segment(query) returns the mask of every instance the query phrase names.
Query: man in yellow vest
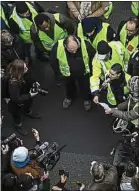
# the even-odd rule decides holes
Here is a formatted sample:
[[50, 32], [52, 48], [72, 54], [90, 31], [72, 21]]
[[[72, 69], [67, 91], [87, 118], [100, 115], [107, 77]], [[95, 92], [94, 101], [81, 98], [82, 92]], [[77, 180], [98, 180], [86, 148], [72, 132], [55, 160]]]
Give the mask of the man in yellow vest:
[[73, 34], [75, 30], [74, 24], [73, 24], [72, 20], [67, 17], [64, 15], [59, 13], [53, 14], [46, 12], [39, 14], [34, 18], [35, 23], [32, 25], [31, 29], [31, 33], [32, 39], [34, 43], [36, 51], [37, 57], [41, 60], [45, 59], [49, 59], [49, 55], [51, 50], [53, 46], [58, 40], [66, 38], [68, 34]]
[[125, 121], [127, 121], [127, 128], [132, 132], [136, 130], [139, 130], [139, 76], [133, 76], [129, 82], [129, 86], [131, 95], [129, 97], [126, 101], [118, 105], [117, 108], [112, 108], [114, 109], [109, 108], [105, 109], [105, 113], [108, 114], [112, 114], [113, 117], [116, 117]]
[[106, 40], [104, 41], [109, 42], [113, 40], [114, 40], [115, 36], [116, 35], [114, 31], [108, 23], [102, 22], [103, 21], [99, 18], [86, 18], [82, 20], [81, 23], [78, 24], [77, 32], [77, 36], [81, 37], [85, 37], [86, 38], [90, 41], [92, 45], [95, 49], [96, 51], [98, 43], [102, 40]]
[[9, 23], [12, 34], [17, 34], [21, 39], [24, 42], [25, 48], [28, 54], [28, 57], [30, 57], [30, 47], [32, 42], [30, 32], [30, 28], [33, 22], [34, 22], [34, 18], [38, 13], [36, 9], [34, 8], [34, 4], [33, 4], [30, 2], [25, 2], [21, 1], [19, 2], [15, 2], [15, 7], [13, 9], [12, 13], [10, 17]]
[[120, 103], [122, 103], [128, 95], [129, 91], [128, 87], [127, 86], [128, 82], [130, 79], [131, 78], [130, 75], [126, 74], [123, 70], [122, 66], [118, 63], [114, 63], [111, 68], [108, 72], [108, 73], [105, 77], [105, 79], [101, 86], [101, 87], [98, 92], [98, 95], [96, 94], [93, 100], [94, 102], [94, 103], [98, 104], [99, 103], [99, 99], [101, 91], [106, 90], [106, 94], [108, 104], [113, 107]]
[[126, 21], [122, 21], [119, 26], [118, 29], [116, 37], [116, 40], [121, 41], [124, 46], [125, 46], [128, 51], [129, 55], [129, 59], [130, 57], [130, 56], [136, 49], [139, 44], [139, 21], [137, 17], [132, 17], [130, 18]]
[[65, 83], [66, 95], [66, 97], [63, 102], [63, 108], [65, 109], [69, 108], [72, 103], [73, 99], [75, 98], [76, 90], [76, 82], [78, 83], [84, 102], [84, 109], [88, 112], [91, 108], [91, 96], [89, 79], [90, 75], [91, 67], [92, 60], [95, 54], [95, 50], [94, 50], [89, 42], [83, 39], [81, 39], [73, 35], [70, 35], [72, 36], [68, 36], [65, 40], [59, 40], [54, 46], [51, 53], [51, 65], [53, 69], [56, 76], [61, 76]]
[[108, 70], [112, 67], [113, 64], [118, 63], [124, 68], [125, 68], [125, 64], [128, 59], [128, 55], [126, 50], [124, 46], [123, 46], [121, 42], [113, 41], [109, 43], [108, 43], [104, 41], [100, 41], [97, 48], [97, 52], [93, 60], [92, 64], [93, 70], [92, 75], [90, 78], [90, 86], [92, 95], [96, 96], [95, 95], [99, 90], [101, 81], [104, 81], [106, 75]]
[[131, 4], [131, 9], [133, 13], [135, 16], [139, 16], [139, 1], [132, 1]]
[[2, 29], [0, 30], [4, 30], [4, 29], [8, 30], [9, 28], [8, 18], [9, 14], [8, 16], [9, 11], [9, 7], [8, 6], [5, 2], [1, 2], [0, 9], [1, 24], [0, 28]]

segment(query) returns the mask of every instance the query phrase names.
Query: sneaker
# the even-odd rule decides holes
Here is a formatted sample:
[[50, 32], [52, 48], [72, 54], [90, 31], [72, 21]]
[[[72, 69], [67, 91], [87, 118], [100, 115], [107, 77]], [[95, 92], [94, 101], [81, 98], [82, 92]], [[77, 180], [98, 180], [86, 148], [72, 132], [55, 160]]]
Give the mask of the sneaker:
[[72, 100], [65, 98], [63, 101], [63, 108], [65, 109], [69, 108], [72, 102]]
[[84, 107], [85, 111], [87, 111], [91, 110], [92, 105], [91, 102], [92, 101], [84, 101]]
[[23, 128], [22, 124], [18, 125], [14, 125], [15, 128], [18, 133], [24, 136], [28, 135], [27, 134], [27, 131]]
[[33, 119], [39, 119], [43, 117], [38, 113], [36, 111], [36, 113], [31, 110], [29, 113], [25, 113], [26, 116]]

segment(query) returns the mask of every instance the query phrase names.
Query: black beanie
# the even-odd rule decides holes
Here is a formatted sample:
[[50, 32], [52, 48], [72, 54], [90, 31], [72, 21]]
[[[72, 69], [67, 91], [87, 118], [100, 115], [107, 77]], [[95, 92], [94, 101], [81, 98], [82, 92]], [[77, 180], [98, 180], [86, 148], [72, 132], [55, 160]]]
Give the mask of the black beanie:
[[104, 55], [103, 54], [105, 55], [109, 53], [111, 49], [111, 48], [106, 41], [100, 41], [98, 44], [97, 48], [98, 54]]
[[15, 2], [16, 8], [16, 12], [20, 14], [26, 13], [29, 9], [26, 3], [22, 1], [18, 2]]

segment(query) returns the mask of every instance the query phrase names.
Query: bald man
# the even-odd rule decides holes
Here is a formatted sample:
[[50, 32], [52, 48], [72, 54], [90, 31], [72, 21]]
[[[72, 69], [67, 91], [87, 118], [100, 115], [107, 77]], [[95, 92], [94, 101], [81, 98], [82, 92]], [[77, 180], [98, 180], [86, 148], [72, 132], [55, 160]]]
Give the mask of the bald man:
[[72, 35], [70, 35], [64, 40], [59, 40], [54, 46], [51, 53], [51, 65], [55, 74], [55, 75], [58, 79], [59, 75], [65, 81], [65, 85], [66, 95], [64, 100], [63, 101], [63, 108], [65, 109], [69, 108], [72, 103], [76, 93], [76, 84], [78, 84], [81, 93], [84, 101], [84, 107], [85, 111], [89, 111], [91, 108], [91, 97], [89, 79], [92, 68], [92, 60], [95, 54], [95, 51], [89, 42], [76, 36]]

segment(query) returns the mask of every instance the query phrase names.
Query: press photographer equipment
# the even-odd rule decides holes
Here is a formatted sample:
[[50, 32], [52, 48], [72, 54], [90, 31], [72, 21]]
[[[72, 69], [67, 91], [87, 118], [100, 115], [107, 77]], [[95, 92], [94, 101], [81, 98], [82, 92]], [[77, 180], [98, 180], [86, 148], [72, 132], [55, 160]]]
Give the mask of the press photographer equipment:
[[2, 141], [1, 140], [1, 145], [5, 145], [10, 143], [16, 139], [17, 137], [15, 133], [12, 134], [8, 137]]
[[48, 94], [48, 91], [44, 89], [41, 88], [39, 83], [35, 82], [34, 84], [33, 82], [33, 85], [31, 89], [31, 92], [34, 93], [38, 92], [39, 94], [44, 96]]
[[44, 168], [45, 171], [49, 171], [52, 170], [59, 160], [60, 158], [60, 153], [61, 151], [66, 145], [61, 146], [61, 147], [55, 142], [52, 144], [47, 143], [49, 142], [45, 142], [40, 145], [36, 145], [34, 148], [29, 151], [30, 155], [30, 158], [36, 160], [36, 161], [40, 166], [40, 167]]
[[122, 131], [122, 139], [118, 141], [118, 142], [116, 146], [113, 150], [111, 154], [113, 155], [113, 165], [118, 167], [119, 173], [122, 171], [123, 171], [125, 164], [126, 164], [130, 161], [131, 161], [136, 164], [138, 163], [138, 146], [139, 148], [138, 142], [138, 138], [139, 136], [137, 132], [132, 133], [127, 129], [126, 129]]

